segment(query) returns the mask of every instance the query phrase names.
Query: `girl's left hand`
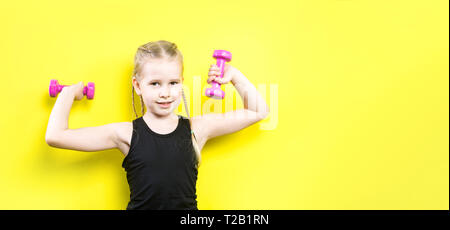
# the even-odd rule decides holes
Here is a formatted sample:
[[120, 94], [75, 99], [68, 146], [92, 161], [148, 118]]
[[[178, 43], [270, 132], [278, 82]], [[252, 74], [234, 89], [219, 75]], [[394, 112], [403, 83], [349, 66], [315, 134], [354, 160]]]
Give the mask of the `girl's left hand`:
[[214, 81], [221, 84], [226, 84], [233, 80], [235, 73], [237, 69], [230, 65], [226, 64], [225, 63], [224, 69], [224, 73], [222, 79], [220, 76], [220, 69], [216, 64], [212, 64], [209, 69], [208, 76], [208, 81], [207, 79], [208, 84], [211, 84], [213, 80]]

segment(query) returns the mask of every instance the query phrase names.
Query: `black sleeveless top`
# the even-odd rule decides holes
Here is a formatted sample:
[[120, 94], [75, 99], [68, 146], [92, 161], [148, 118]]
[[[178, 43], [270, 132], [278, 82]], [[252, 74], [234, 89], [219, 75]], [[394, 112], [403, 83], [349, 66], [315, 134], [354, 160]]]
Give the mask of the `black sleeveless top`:
[[123, 160], [122, 167], [125, 169], [130, 190], [130, 200], [127, 206], [127, 210], [142, 210], [146, 209], [157, 210], [197, 210], [196, 191], [196, 184], [198, 172], [195, 166], [196, 162], [195, 152], [192, 145], [190, 124], [188, 118], [178, 115], [178, 124], [176, 128], [173, 132], [166, 134], [160, 134], [151, 130], [141, 116], [133, 121], [133, 130], [129, 153]]

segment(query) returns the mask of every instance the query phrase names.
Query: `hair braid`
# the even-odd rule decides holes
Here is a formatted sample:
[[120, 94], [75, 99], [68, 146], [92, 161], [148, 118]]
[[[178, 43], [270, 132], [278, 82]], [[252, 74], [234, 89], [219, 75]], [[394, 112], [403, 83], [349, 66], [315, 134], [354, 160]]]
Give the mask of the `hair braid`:
[[189, 113], [187, 102], [184, 92], [183, 87], [182, 90], [182, 95], [187, 116], [188, 116], [189, 122], [191, 129], [191, 137], [193, 140], [193, 145], [196, 155], [196, 160], [197, 160], [196, 165], [197, 169], [200, 165], [201, 163], [201, 153], [198, 145], [197, 138], [196, 138], [192, 128], [192, 121], [191, 117]]
[[135, 114], [135, 118], [137, 118], [137, 113], [135, 108], [134, 97], [134, 88], [132, 84], [132, 101], [133, 109]]

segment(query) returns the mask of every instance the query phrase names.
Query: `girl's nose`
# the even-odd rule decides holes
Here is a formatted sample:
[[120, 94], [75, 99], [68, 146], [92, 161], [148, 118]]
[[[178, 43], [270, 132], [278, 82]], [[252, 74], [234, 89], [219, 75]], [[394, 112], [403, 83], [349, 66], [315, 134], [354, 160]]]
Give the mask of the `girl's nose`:
[[163, 87], [160, 92], [160, 96], [163, 97], [168, 97], [170, 95], [170, 91], [168, 87]]

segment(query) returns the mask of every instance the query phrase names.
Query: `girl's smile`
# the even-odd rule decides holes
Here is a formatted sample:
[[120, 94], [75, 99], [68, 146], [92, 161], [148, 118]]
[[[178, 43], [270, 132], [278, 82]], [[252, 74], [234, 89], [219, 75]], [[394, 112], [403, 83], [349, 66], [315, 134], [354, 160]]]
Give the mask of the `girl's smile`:
[[158, 105], [162, 108], [169, 108], [171, 105], [173, 101], [169, 101], [171, 102], [157, 102]]

